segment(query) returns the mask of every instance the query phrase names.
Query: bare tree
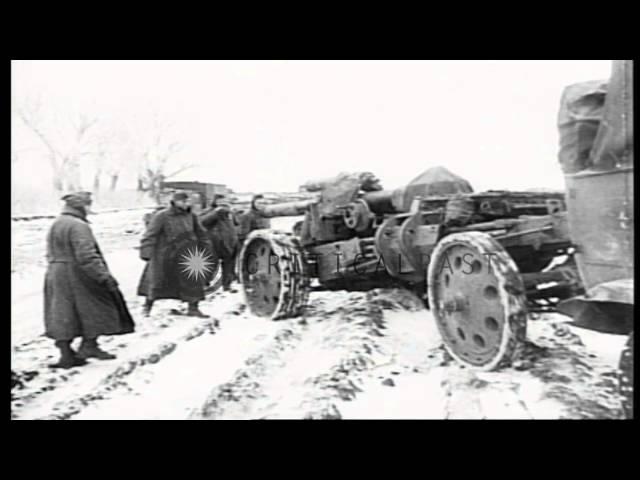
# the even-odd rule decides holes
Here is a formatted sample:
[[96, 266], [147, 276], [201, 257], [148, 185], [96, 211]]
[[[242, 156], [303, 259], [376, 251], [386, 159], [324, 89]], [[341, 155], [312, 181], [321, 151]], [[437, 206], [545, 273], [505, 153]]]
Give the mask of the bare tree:
[[89, 130], [96, 125], [98, 121], [96, 117], [91, 117], [85, 114], [80, 114], [79, 116], [70, 120], [70, 123], [73, 129], [74, 138], [71, 143], [71, 146], [63, 160], [63, 164], [65, 167], [65, 175], [69, 190], [82, 189], [80, 175], [80, 164], [83, 157], [90, 156], [95, 153], [87, 150], [87, 139]]
[[114, 123], [108, 131], [103, 132], [98, 143], [98, 148], [96, 162], [96, 175], [106, 175], [109, 180], [109, 191], [115, 191], [122, 171], [134, 160], [136, 155], [131, 136], [122, 122], [119, 121]]
[[[85, 114], [81, 114], [75, 117], [71, 117], [67, 122], [57, 122], [47, 125], [47, 119], [40, 100], [32, 101], [26, 101], [14, 110], [25, 125], [40, 141], [47, 151], [47, 156], [53, 171], [53, 187], [57, 192], [61, 192], [65, 189], [76, 189], [81, 188], [80, 169], [81, 159], [91, 153], [87, 150], [90, 142], [89, 134], [97, 123], [99, 119]], [[55, 135], [55, 128], [66, 130], [63, 135]]]
[[106, 152], [98, 152], [96, 156], [94, 175], [93, 184], [93, 189], [92, 189], [95, 194], [99, 193], [101, 184], [100, 180], [101, 180], [104, 162], [107, 155]]
[[41, 100], [32, 102], [26, 101], [20, 106], [15, 109], [16, 114], [23, 122], [25, 126], [33, 132], [47, 150], [47, 156], [53, 171], [53, 186], [56, 191], [60, 192], [64, 189], [63, 181], [64, 177], [63, 172], [62, 158], [63, 156], [44, 132], [43, 124], [42, 107]]
[[121, 164], [111, 163], [108, 168], [106, 172], [109, 178], [109, 190], [113, 192], [116, 190], [121, 170]]
[[96, 147], [93, 153], [93, 163], [94, 167], [93, 178], [93, 190], [94, 194], [98, 194], [101, 187], [101, 178], [105, 172], [109, 175], [111, 171], [111, 166], [113, 162], [113, 158], [117, 156], [117, 150], [119, 146], [116, 141], [116, 135], [113, 129], [107, 130], [103, 129], [96, 137]]
[[141, 146], [141, 163], [139, 167], [137, 187], [139, 191], [146, 192], [157, 201], [162, 184], [165, 180], [175, 176], [180, 173], [196, 166], [196, 164], [189, 163], [181, 165], [171, 173], [166, 173], [167, 163], [171, 159], [183, 148], [180, 142], [173, 139], [174, 136], [171, 130], [172, 124], [162, 121], [155, 115], [150, 128], [146, 143]]

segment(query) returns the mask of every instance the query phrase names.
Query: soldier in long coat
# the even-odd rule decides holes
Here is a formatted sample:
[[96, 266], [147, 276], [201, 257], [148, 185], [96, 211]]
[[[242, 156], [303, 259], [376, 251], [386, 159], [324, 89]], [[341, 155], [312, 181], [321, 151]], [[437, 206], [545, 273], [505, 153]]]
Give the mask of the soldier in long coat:
[[208, 232], [216, 259], [221, 263], [222, 273], [222, 286], [225, 291], [232, 291], [231, 284], [235, 277], [235, 264], [236, 258], [239, 248], [239, 243], [233, 216], [230, 207], [217, 203], [224, 199], [224, 195], [216, 194], [208, 210], [204, 211], [200, 216], [200, 220], [203, 226]]
[[[154, 302], [160, 299], [172, 299], [181, 300], [188, 303], [187, 315], [207, 318], [198, 308], [198, 302], [204, 299], [204, 287], [210, 275], [213, 264], [210, 242], [205, 231], [195, 214], [191, 212], [187, 193], [177, 192], [173, 196], [169, 207], [158, 212], [153, 215], [141, 240], [140, 249], [140, 257], [147, 262], [138, 287], [138, 295], [146, 297], [144, 312], [145, 316], [149, 315]], [[175, 314], [180, 314], [175, 310], [171, 311]]]
[[[56, 368], [69, 368], [86, 364], [86, 358], [113, 359], [117, 357], [98, 348], [97, 339], [100, 335], [116, 335], [134, 332], [134, 323], [115, 279], [110, 272], [94, 237], [86, 217], [92, 201], [89, 191], [66, 195], [63, 199], [66, 203], [61, 215], [55, 220], [48, 233], [47, 240], [47, 253], [48, 267], [45, 278], [44, 295], [44, 313], [45, 335], [53, 339], [61, 354], [59, 361], [50, 366]], [[75, 337], [82, 337], [82, 342], [77, 352], [72, 349], [71, 342]]]

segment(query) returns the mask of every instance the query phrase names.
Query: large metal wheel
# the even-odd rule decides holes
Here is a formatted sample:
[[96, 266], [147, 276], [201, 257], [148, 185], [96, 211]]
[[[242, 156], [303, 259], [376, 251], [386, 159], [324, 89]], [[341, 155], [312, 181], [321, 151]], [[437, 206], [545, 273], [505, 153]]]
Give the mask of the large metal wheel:
[[527, 312], [524, 285], [516, 264], [502, 246], [490, 236], [481, 232], [463, 232], [449, 235], [442, 239], [435, 248], [428, 269], [428, 297], [431, 310], [443, 339], [445, 347], [452, 357], [462, 364], [481, 370], [494, 370], [508, 365], [519, 356], [525, 341]]
[[222, 267], [221, 262], [217, 259], [214, 260], [214, 265], [212, 268], [213, 272], [212, 277], [209, 283], [205, 288], [205, 294], [208, 295], [212, 294], [219, 290], [222, 285]]
[[307, 267], [303, 252], [296, 237], [282, 232], [275, 232], [267, 230], [256, 230], [247, 238], [240, 253], [239, 266], [241, 283], [247, 306], [254, 315], [274, 320], [295, 317], [301, 313], [308, 300], [309, 282]]
[[633, 374], [633, 332], [631, 332], [620, 359], [619, 370], [620, 370], [619, 375], [620, 393], [622, 397], [622, 406], [626, 418], [631, 419], [633, 418], [633, 383], [634, 379]]

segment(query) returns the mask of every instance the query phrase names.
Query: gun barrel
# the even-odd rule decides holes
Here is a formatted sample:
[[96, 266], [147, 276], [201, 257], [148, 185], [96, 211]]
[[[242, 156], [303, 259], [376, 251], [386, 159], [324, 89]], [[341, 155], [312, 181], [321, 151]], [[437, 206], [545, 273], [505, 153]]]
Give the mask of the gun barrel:
[[315, 202], [315, 200], [300, 200], [302, 201], [288, 202], [269, 205], [262, 208], [262, 213], [267, 217], [294, 216], [303, 215], [311, 204]]
[[372, 212], [380, 214], [401, 213], [404, 211], [402, 203], [404, 192], [404, 188], [399, 188], [394, 190], [384, 190], [366, 193], [363, 197]]

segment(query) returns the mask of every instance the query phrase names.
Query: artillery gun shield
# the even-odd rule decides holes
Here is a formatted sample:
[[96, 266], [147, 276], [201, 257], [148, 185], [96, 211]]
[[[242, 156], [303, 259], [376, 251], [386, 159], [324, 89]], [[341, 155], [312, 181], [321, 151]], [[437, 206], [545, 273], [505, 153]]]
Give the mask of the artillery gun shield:
[[508, 365], [519, 355], [526, 337], [526, 299], [523, 282], [515, 262], [498, 242], [484, 232], [466, 232], [447, 235], [437, 244], [428, 268], [428, 290], [429, 304], [447, 350], [456, 360], [465, 365], [484, 370], [492, 370]]

